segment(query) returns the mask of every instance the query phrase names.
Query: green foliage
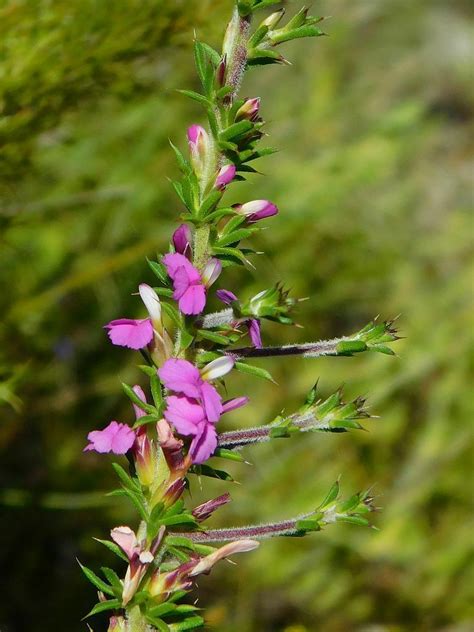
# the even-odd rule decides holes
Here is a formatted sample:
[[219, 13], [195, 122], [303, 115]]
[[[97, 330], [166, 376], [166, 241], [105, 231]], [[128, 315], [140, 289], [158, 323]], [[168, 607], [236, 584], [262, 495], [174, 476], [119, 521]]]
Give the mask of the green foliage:
[[[472, 621], [471, 517], [469, 480], [471, 464], [469, 446], [472, 400], [465, 391], [470, 379], [469, 352], [472, 348], [469, 193], [468, 128], [471, 115], [468, 19], [473, 13], [468, 2], [341, 2], [317, 4], [318, 12], [334, 16], [325, 29], [332, 36], [312, 55], [296, 41], [290, 45], [294, 73], [281, 68], [262, 70], [265, 118], [273, 122], [271, 144], [286, 150], [261, 168], [272, 172], [271, 184], [251, 174], [240, 195], [274, 199], [282, 211], [271, 227], [256, 238], [271, 255], [262, 260], [266, 286], [285, 278], [295, 295], [312, 297], [297, 309], [297, 321], [323, 339], [357, 330], [378, 311], [385, 317], [401, 312], [400, 360], [388, 363], [376, 353], [363, 358], [306, 360], [305, 371], [296, 370], [295, 360], [265, 360], [279, 386], [252, 379], [252, 412], [236, 412], [234, 425], [267, 423], [264, 414], [296, 409], [319, 373], [325, 376], [321, 391], [329, 393], [348, 380], [352, 394], [367, 393], [373, 414], [385, 411], [376, 432], [340, 436], [307, 434], [273, 446], [261, 446], [269, 470], [229, 466], [231, 476], [246, 484], [233, 489], [233, 503], [215, 518], [215, 526], [231, 521], [243, 524], [281, 517], [282, 498], [289, 513], [322, 496], [341, 471], [350, 471], [354, 486], [362, 490], [375, 479], [383, 510], [374, 520], [380, 531], [328, 529], [324, 539], [272, 542], [230, 575], [223, 569], [201, 583], [203, 602], [216, 604], [208, 613], [207, 627], [221, 632], [294, 629], [311, 632], [316, 621], [329, 632], [368, 627], [432, 630]], [[177, 178], [167, 138], [183, 149], [185, 126], [201, 114], [201, 105], [174, 92], [181, 85], [200, 91], [189, 64], [191, 25], [201, 20], [200, 38], [218, 42], [215, 26], [229, 9], [228, 3], [180, 2], [6, 2], [1, 9], [3, 59], [0, 134], [3, 142], [0, 271], [3, 284], [2, 365], [9, 395], [2, 406], [1, 443], [6, 488], [1, 498], [7, 506], [1, 528], [9, 570], [0, 622], [29, 630], [41, 611], [40, 631], [59, 624], [75, 632], [94, 592], [75, 578], [73, 543], [83, 538], [78, 556], [111, 567], [115, 558], [104, 549], [103, 558], [87, 540], [123, 520], [124, 505], [78, 509], [71, 501], [84, 490], [109, 488], [108, 466], [80, 453], [93, 420], [133, 418], [117, 389], [117, 377], [129, 384], [141, 379], [130, 356], [111, 349], [100, 326], [118, 315], [141, 317], [134, 296], [139, 281], [153, 282], [153, 272], [143, 278], [144, 257], [152, 260], [172, 228], [177, 206], [164, 174]], [[232, 279], [243, 302], [256, 294], [265, 283], [235, 271]], [[270, 324], [267, 341], [276, 343], [287, 330]], [[302, 471], [312, 472], [304, 490], [296, 486]], [[49, 503], [49, 492], [62, 492], [62, 502]], [[243, 93], [255, 95], [251, 75]], [[306, 340], [297, 330], [289, 342]], [[21, 381], [9, 381], [22, 368]]]

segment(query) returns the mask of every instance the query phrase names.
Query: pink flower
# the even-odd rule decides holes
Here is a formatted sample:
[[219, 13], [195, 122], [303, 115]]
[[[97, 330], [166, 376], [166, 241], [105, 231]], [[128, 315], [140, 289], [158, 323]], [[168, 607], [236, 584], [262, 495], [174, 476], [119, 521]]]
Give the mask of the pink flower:
[[215, 183], [215, 188], [221, 190], [225, 188], [234, 178], [236, 173], [236, 169], [235, 165], [231, 164], [227, 164], [222, 167], [219, 171]]
[[194, 463], [201, 463], [208, 459], [215, 450], [217, 446], [217, 434], [213, 423], [207, 419], [203, 406], [196, 400], [183, 396], [169, 396], [167, 399], [167, 408], [164, 414], [166, 419], [173, 425], [178, 433], [184, 436], [192, 436], [193, 438], [190, 448], [190, 455]]
[[267, 200], [253, 200], [255, 201], [248, 202], [242, 205], [238, 204], [234, 206], [238, 213], [245, 215], [249, 223], [253, 223], [260, 220], [278, 214], [278, 207]]
[[182, 313], [188, 315], [200, 314], [203, 310], [206, 302], [206, 289], [213, 283], [220, 273], [222, 265], [217, 259], [210, 259], [203, 273], [202, 277], [198, 270], [193, 266], [185, 256], [179, 253], [166, 254], [163, 258], [163, 262], [167, 269], [168, 274], [172, 280], [174, 289], [173, 298], [178, 301], [179, 308]]
[[191, 231], [188, 225], [182, 223], [175, 231], [172, 237], [172, 241], [176, 252], [190, 258], [191, 252]]
[[108, 332], [109, 337], [114, 345], [122, 346], [137, 350], [145, 347], [153, 340], [153, 327], [150, 319], [141, 319], [143, 320], [123, 319], [113, 320], [104, 327]]
[[158, 296], [154, 290], [146, 284], [143, 283], [139, 285], [139, 294], [149, 314], [149, 318], [137, 320], [135, 319], [121, 319], [113, 320], [104, 327], [108, 332], [109, 337], [113, 344], [138, 350], [150, 345], [150, 351], [156, 355], [156, 359], [161, 362], [171, 355], [172, 346], [172, 342], [168, 334], [164, 328], [161, 315], [161, 304]]
[[179, 434], [193, 437], [189, 450], [193, 463], [202, 463], [212, 455], [217, 446], [217, 436], [215, 425], [222, 414], [246, 404], [248, 399], [243, 397], [223, 403], [218, 391], [207, 381], [221, 377], [232, 369], [234, 362], [231, 358], [223, 356], [211, 362], [200, 371], [188, 361], [179, 359], [169, 359], [158, 371], [159, 376], [165, 387], [179, 394], [166, 397], [167, 407], [164, 413], [165, 419], [173, 425]]
[[105, 429], [92, 431], [88, 435], [89, 444], [84, 449], [84, 451], [94, 450], [99, 453], [106, 453], [111, 452], [115, 454], [124, 454], [131, 449], [135, 441], [135, 433], [128, 425], [112, 421]]
[[163, 366], [158, 370], [158, 374], [165, 387], [177, 393], [201, 402], [208, 422], [217, 422], [222, 412], [222, 400], [216, 389], [206, 381], [221, 377], [232, 369], [234, 362], [230, 357], [222, 357], [210, 363], [200, 372], [198, 368], [188, 361], [174, 358], [167, 360]]

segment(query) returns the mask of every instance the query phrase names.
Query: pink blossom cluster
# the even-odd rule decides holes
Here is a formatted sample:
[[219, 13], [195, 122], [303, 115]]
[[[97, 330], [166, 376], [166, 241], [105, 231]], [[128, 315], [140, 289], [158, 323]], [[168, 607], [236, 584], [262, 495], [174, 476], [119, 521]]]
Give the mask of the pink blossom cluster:
[[[121, 318], [112, 321], [105, 326], [112, 344], [148, 353], [152, 360], [165, 393], [164, 421], [171, 432], [191, 441], [186, 442], [189, 456], [194, 464], [204, 463], [214, 452], [218, 443], [216, 425], [223, 414], [246, 404], [248, 399], [244, 397], [224, 401], [213, 382], [223, 377], [233, 368], [234, 362], [230, 356], [220, 356], [202, 369], [175, 352], [176, 347], [163, 322], [161, 300], [156, 290], [144, 283], [139, 286], [139, 294], [149, 315], [140, 319]], [[189, 225], [182, 223], [172, 235], [170, 252], [161, 258], [172, 289], [172, 297], [183, 317], [200, 317], [206, 306], [210, 288], [218, 279], [222, 271], [222, 260], [212, 256], [199, 265], [193, 258], [193, 233]], [[105, 429], [91, 431], [88, 436], [89, 442], [85, 449], [103, 453], [125, 454], [132, 449], [136, 456], [144, 449], [146, 432], [134, 430], [125, 424], [113, 420]], [[187, 135], [192, 168], [198, 178], [204, 178], [212, 151], [212, 142], [204, 127], [192, 124]], [[266, 200], [255, 200], [245, 203], [232, 205], [231, 212], [236, 216], [241, 216], [247, 225], [272, 216], [278, 212], [277, 206]], [[219, 167], [212, 182], [213, 189], [222, 194], [228, 185], [235, 179], [237, 170], [235, 165], [228, 163]], [[252, 344], [256, 347], [262, 347], [259, 319], [243, 318], [233, 323], [237, 329], [242, 322], [246, 325]], [[248, 99], [238, 111], [237, 119], [257, 120], [260, 99]], [[218, 289], [216, 297], [227, 306], [239, 300], [231, 290]], [[144, 392], [138, 387], [133, 387], [141, 400], [146, 402]], [[144, 415], [140, 408], [135, 407], [137, 419]], [[163, 439], [163, 423], [158, 434]], [[184, 442], [176, 442], [182, 447]]]

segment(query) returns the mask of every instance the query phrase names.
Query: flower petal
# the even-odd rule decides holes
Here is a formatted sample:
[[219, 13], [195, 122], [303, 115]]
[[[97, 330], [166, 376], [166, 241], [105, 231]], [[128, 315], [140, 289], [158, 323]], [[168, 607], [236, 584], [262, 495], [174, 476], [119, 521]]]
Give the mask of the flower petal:
[[195, 435], [198, 431], [198, 425], [202, 422], [206, 420], [206, 416], [203, 407], [196, 401], [184, 396], [169, 396], [166, 401], [167, 407], [164, 413], [166, 420], [173, 424], [179, 434], [186, 436], [191, 435]]
[[164, 256], [162, 260], [166, 268], [170, 278], [174, 280], [174, 277], [178, 268], [184, 267], [190, 282], [201, 282], [201, 277], [199, 271], [193, 266], [185, 256], [179, 253], [171, 253]]
[[231, 371], [235, 363], [235, 360], [229, 356], [223, 356], [218, 358], [217, 358], [206, 365], [201, 371], [201, 375], [202, 379], [210, 381], [221, 377], [225, 375]]
[[211, 384], [204, 382], [201, 387], [201, 392], [202, 400], [206, 416], [210, 422], [215, 423], [218, 421], [222, 413], [222, 399], [218, 392]]
[[214, 425], [207, 423], [203, 423], [200, 434], [195, 437], [192, 442], [190, 448], [190, 453], [193, 463], [200, 464], [207, 460], [214, 452], [217, 446], [217, 435]]
[[142, 300], [146, 307], [154, 327], [160, 331], [162, 330], [161, 309], [161, 305], [159, 297], [153, 288], [146, 284], [144, 283], [139, 285], [139, 293]]
[[125, 424], [118, 423], [113, 420], [107, 427], [102, 430], [91, 431], [88, 435], [88, 439], [90, 442], [83, 451], [94, 450], [99, 453], [112, 452], [116, 454], [124, 454], [132, 447], [135, 440], [135, 433], [130, 427]]
[[136, 350], [146, 347], [153, 339], [153, 327], [150, 319], [137, 320], [129, 319], [119, 319], [110, 322], [104, 327], [108, 332], [108, 336], [114, 345], [127, 347]]
[[222, 409], [222, 413], [226, 413], [239, 408], [245, 405], [249, 402], [249, 398], [244, 396], [245, 397], [240, 397], [229, 400], [223, 403]]
[[250, 337], [252, 343], [255, 348], [262, 348], [262, 342], [260, 330], [260, 321], [257, 319], [250, 319], [248, 322], [248, 329]]
[[200, 314], [204, 309], [206, 302], [206, 292], [203, 285], [191, 285], [184, 293], [179, 300], [179, 308], [182, 313], [186, 315], [193, 315]]
[[170, 390], [183, 394], [191, 398], [199, 399], [200, 395], [200, 388], [202, 381], [199, 370], [190, 362], [186, 360], [175, 358], [171, 358], [165, 362], [163, 366], [158, 370], [158, 374], [164, 386]]
[[216, 295], [218, 299], [224, 303], [224, 304], [229, 305], [234, 301], [238, 301], [238, 297], [232, 292], [228, 290], [222, 289], [216, 291]]

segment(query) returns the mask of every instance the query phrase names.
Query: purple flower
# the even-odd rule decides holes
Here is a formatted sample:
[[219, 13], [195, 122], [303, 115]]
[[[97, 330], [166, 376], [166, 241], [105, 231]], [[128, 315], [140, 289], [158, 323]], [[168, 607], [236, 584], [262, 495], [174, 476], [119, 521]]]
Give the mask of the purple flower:
[[218, 299], [222, 301], [224, 304], [229, 305], [234, 301], [238, 301], [238, 297], [232, 292], [228, 290], [222, 289], [216, 291], [216, 295]]
[[260, 321], [257, 319], [250, 319], [248, 322], [248, 329], [250, 338], [255, 348], [262, 348], [262, 342], [260, 328]]
[[241, 205], [241, 204], [233, 205], [237, 212], [246, 216], [249, 223], [252, 223], [277, 214], [278, 212], [278, 207], [267, 200], [254, 200]]
[[184, 255], [189, 258], [191, 254], [191, 231], [188, 225], [182, 223], [175, 231], [172, 237], [172, 241], [176, 252], [180, 254]]
[[235, 165], [231, 164], [227, 164], [222, 167], [219, 171], [215, 183], [215, 189], [224, 189], [234, 178], [236, 173], [236, 169]]
[[96, 430], [89, 433], [87, 438], [90, 442], [84, 449], [84, 451], [94, 450], [99, 453], [106, 453], [111, 452], [115, 454], [124, 454], [131, 449], [135, 441], [135, 433], [128, 425], [112, 421], [104, 430]]
[[[260, 328], [260, 320], [251, 318], [245, 321], [246, 325], [247, 325], [249, 334], [251, 341], [255, 348], [262, 348], [262, 342]], [[238, 301], [238, 297], [232, 292], [228, 290], [223, 289], [216, 291], [216, 296], [225, 304], [230, 305], [233, 301]]]
[[242, 120], [247, 119], [253, 121], [258, 117], [259, 110], [260, 106], [260, 97], [255, 98], [247, 99], [244, 103], [238, 110], [235, 117], [236, 122]]
[[182, 313], [187, 315], [198, 314], [203, 311], [206, 301], [206, 290], [215, 280], [220, 273], [222, 265], [217, 259], [210, 259], [203, 272], [202, 278], [198, 270], [193, 266], [183, 254], [178, 253], [174, 253], [163, 256], [163, 262], [167, 269], [168, 274], [172, 280], [174, 289], [173, 298], [178, 301], [179, 308]]

